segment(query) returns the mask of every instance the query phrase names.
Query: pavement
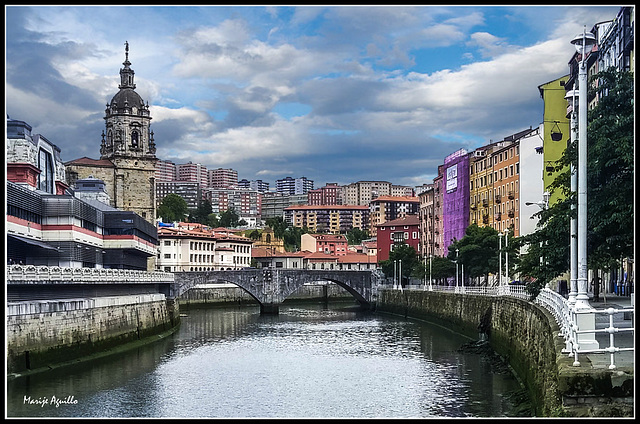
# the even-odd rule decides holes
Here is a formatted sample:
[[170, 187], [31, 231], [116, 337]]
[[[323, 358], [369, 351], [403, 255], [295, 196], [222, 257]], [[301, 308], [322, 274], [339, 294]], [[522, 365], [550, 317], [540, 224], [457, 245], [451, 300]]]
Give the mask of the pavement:
[[[616, 328], [635, 328], [635, 304], [634, 293], [630, 296], [620, 296], [613, 294], [600, 294], [600, 301], [595, 301], [591, 298], [589, 302], [593, 308], [598, 310], [632, 308], [634, 312], [620, 312], [613, 314], [613, 326]], [[623, 331], [614, 334], [614, 346], [622, 348], [635, 347], [635, 331]], [[591, 363], [593, 368], [600, 369], [607, 369], [611, 363], [611, 357], [610, 353], [590, 353], [581, 356], [587, 356]], [[635, 355], [635, 350], [615, 353], [614, 358], [614, 363], [618, 368], [627, 367], [634, 369]], [[603, 329], [609, 327], [609, 314], [596, 314], [596, 329]], [[609, 333], [596, 333], [596, 341], [598, 341], [600, 349], [610, 346]], [[580, 361], [580, 354], [578, 360]]]

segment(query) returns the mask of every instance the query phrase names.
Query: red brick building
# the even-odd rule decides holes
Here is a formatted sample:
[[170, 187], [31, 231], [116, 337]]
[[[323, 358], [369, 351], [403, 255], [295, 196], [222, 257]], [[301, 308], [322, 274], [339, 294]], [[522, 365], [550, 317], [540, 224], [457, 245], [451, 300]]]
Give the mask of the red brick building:
[[418, 252], [420, 239], [419, 234], [419, 219], [417, 215], [407, 215], [407, 216], [393, 220], [377, 225], [377, 255], [378, 262], [389, 259], [389, 254], [393, 249], [394, 244], [403, 243], [413, 247]]

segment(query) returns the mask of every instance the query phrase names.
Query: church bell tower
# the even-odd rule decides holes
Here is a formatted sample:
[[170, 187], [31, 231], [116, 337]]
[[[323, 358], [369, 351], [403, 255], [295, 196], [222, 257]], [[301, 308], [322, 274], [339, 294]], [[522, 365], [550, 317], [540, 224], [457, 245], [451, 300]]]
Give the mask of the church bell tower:
[[150, 128], [151, 119], [149, 107], [135, 91], [134, 72], [129, 61], [129, 44], [125, 41], [125, 56], [124, 67], [120, 69], [120, 78], [119, 91], [106, 106], [105, 115], [105, 129], [102, 133], [102, 139], [100, 151], [101, 159], [106, 159], [112, 162], [115, 168], [113, 194], [113, 203], [116, 208], [135, 212], [147, 221], [155, 224], [156, 213], [155, 198], [155, 169], [157, 160], [153, 132]]

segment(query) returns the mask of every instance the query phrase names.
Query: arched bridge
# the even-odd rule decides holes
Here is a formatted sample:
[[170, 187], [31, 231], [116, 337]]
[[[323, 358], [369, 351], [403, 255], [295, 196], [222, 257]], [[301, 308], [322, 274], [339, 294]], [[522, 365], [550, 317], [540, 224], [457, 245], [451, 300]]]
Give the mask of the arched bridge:
[[306, 283], [325, 281], [333, 282], [347, 290], [361, 304], [370, 305], [375, 303], [378, 285], [382, 283], [384, 276], [380, 271], [374, 270], [343, 271], [323, 270], [305, 270], [263, 268], [239, 270], [188, 272], [174, 272], [175, 295], [179, 296], [191, 288], [199, 284], [222, 282], [232, 283], [242, 288], [260, 303], [261, 313], [278, 313], [279, 305], [289, 296]]

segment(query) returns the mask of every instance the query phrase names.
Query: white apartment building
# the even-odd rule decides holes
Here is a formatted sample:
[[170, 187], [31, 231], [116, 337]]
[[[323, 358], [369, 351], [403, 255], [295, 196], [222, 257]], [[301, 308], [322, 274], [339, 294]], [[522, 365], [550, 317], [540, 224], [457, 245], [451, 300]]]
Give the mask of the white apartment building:
[[251, 252], [252, 240], [235, 234], [226, 229], [209, 229], [201, 224], [180, 222], [174, 227], [162, 227], [158, 228], [159, 250], [157, 265], [158, 270], [166, 272], [201, 271], [234, 270], [250, 267], [251, 263]]

